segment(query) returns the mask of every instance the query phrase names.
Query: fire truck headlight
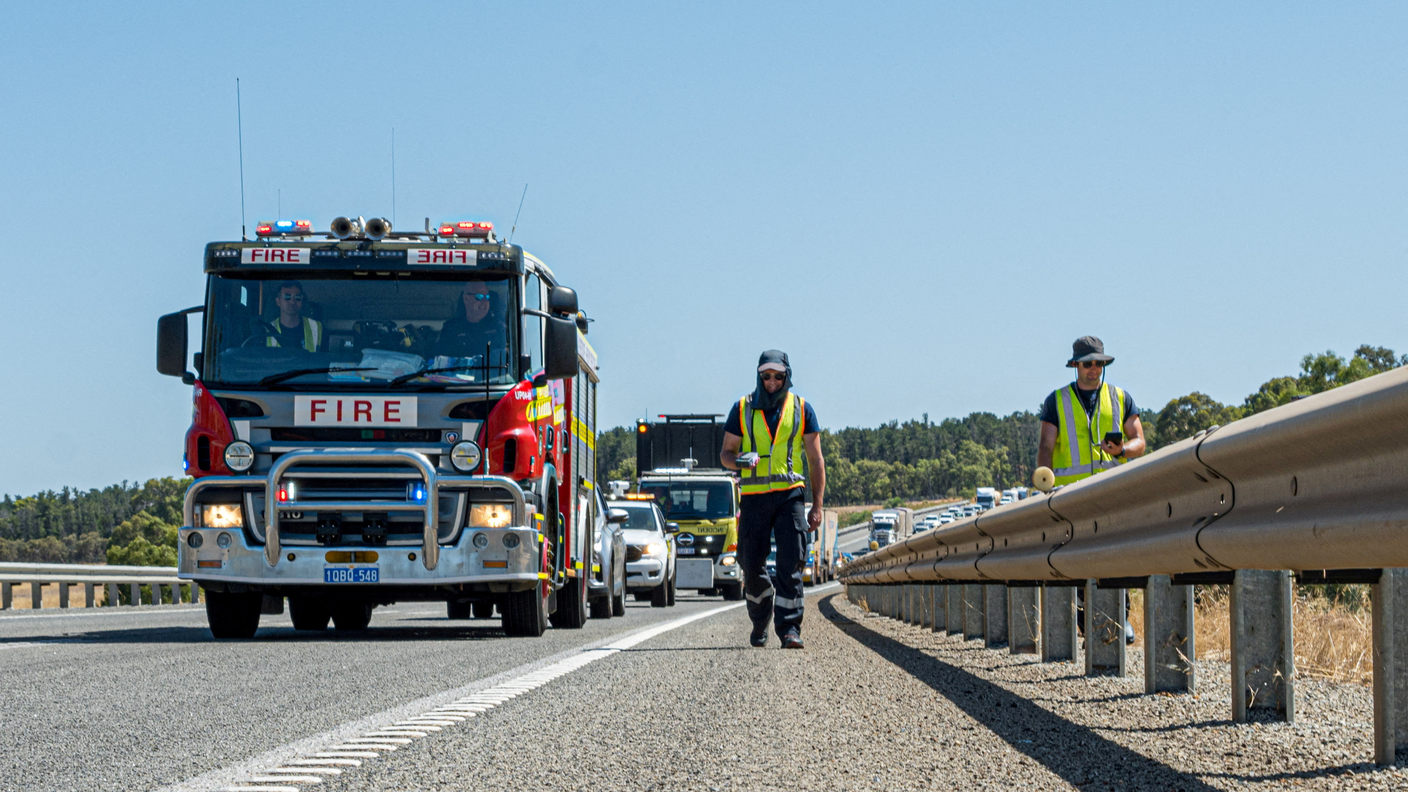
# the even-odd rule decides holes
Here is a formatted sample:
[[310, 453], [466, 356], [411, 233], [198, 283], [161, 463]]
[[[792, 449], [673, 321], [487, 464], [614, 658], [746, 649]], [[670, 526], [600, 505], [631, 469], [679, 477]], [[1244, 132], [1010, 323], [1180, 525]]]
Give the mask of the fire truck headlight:
[[509, 504], [493, 503], [474, 504], [470, 507], [468, 524], [473, 527], [486, 528], [500, 528], [509, 526], [512, 520], [512, 512]]
[[242, 506], [238, 504], [222, 503], [215, 503], [201, 505], [202, 528], [243, 528]]
[[472, 538], [472, 544], [477, 548], [483, 549], [483, 548], [487, 547], [488, 541], [488, 536], [481, 532], [476, 532]]
[[254, 464], [254, 450], [248, 442], [242, 441], [235, 441], [227, 446], [224, 453], [224, 460], [227, 467], [231, 470], [237, 472], [243, 472], [249, 470]]
[[190, 547], [195, 548], [200, 548], [203, 544], [203, 537], [201, 533], [197, 532], [191, 532], [188, 536], [187, 542]]
[[482, 458], [481, 450], [477, 444], [471, 441], [461, 441], [452, 447], [450, 456], [452, 464], [456, 470], [466, 473], [472, 472], [479, 464]]
[[518, 547], [521, 541], [519, 536], [515, 533], [510, 532], [504, 534], [502, 538], [502, 542], [505, 548], [513, 549]]
[[220, 548], [229, 548], [232, 542], [232, 536], [226, 532], [222, 532], [217, 536], [216, 543]]

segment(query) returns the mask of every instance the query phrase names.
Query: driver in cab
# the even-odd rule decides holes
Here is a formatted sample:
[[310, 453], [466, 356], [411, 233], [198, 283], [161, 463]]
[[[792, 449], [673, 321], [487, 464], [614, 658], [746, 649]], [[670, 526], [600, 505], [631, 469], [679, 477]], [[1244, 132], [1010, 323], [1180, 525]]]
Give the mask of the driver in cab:
[[305, 299], [301, 282], [291, 280], [282, 282], [274, 299], [279, 310], [279, 317], [269, 325], [269, 334], [266, 339], [266, 347], [301, 348], [308, 352], [317, 352], [323, 341], [323, 327], [321, 322], [302, 315]]
[[484, 354], [486, 343], [493, 349], [500, 350], [506, 348], [505, 328], [502, 322], [491, 319], [495, 300], [499, 299], [487, 283], [482, 281], [471, 281], [464, 284], [458, 305], [452, 317], [444, 322], [435, 350], [437, 355], [457, 357], [470, 357]]

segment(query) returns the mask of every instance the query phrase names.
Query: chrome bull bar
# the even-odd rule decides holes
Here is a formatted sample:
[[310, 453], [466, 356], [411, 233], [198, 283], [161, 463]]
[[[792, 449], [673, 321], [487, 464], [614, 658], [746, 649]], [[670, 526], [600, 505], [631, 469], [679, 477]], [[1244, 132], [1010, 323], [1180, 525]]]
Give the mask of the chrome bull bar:
[[[183, 506], [183, 521], [186, 528], [195, 526], [195, 508], [198, 495], [206, 489], [227, 487], [245, 489], [262, 484], [265, 489], [265, 560], [271, 567], [277, 565], [282, 554], [279, 530], [279, 511], [420, 511], [424, 518], [421, 560], [426, 570], [431, 572], [438, 565], [439, 493], [445, 490], [485, 489], [506, 492], [513, 500], [512, 525], [523, 527], [529, 524], [529, 508], [520, 483], [503, 476], [439, 476], [425, 455], [411, 451], [343, 451], [308, 449], [286, 453], [281, 456], [261, 483], [258, 477], [238, 476], [209, 476], [195, 480], [186, 493]], [[292, 500], [279, 503], [277, 497], [280, 482], [286, 473], [295, 466], [314, 466], [322, 464], [399, 465], [416, 469], [425, 485], [426, 493], [424, 504], [377, 501], [319, 501], [303, 502]], [[345, 475], [350, 478], [374, 477], [380, 474], [349, 469]]]
[[[439, 482], [434, 467], [424, 455], [414, 451], [338, 451], [309, 449], [284, 453], [275, 463], [267, 476], [265, 500], [265, 560], [272, 567], [278, 564], [282, 551], [280, 539], [279, 514], [281, 510], [310, 512], [327, 511], [361, 511], [372, 507], [379, 511], [421, 512], [423, 516], [422, 562], [426, 570], [434, 570], [438, 564]], [[421, 503], [389, 501], [301, 501], [291, 499], [280, 502], [278, 496], [282, 479], [292, 467], [321, 464], [373, 464], [406, 466], [417, 469], [425, 485], [425, 497]], [[348, 470], [348, 477], [370, 476], [374, 474]]]

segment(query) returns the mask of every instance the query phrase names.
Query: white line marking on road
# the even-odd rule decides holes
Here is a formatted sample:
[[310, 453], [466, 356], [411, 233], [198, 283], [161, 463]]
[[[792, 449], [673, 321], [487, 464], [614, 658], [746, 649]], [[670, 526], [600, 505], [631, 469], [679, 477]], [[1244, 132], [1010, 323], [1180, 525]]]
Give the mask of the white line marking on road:
[[[606, 638], [599, 644], [579, 647], [482, 681], [498, 683], [488, 687], [462, 688], [428, 697], [336, 728], [265, 753], [232, 767], [210, 772], [181, 783], [163, 788], [155, 792], [204, 792], [221, 788], [221, 784], [242, 783], [254, 776], [276, 772], [271, 766], [290, 771], [300, 768], [333, 765], [360, 767], [361, 760], [350, 758], [292, 758], [301, 756], [334, 757], [356, 755], [358, 752], [333, 752], [326, 749], [342, 746], [350, 739], [392, 736], [403, 737], [421, 737], [445, 727], [430, 724], [442, 722], [451, 727], [458, 725], [456, 721], [434, 719], [434, 713], [442, 708], [452, 710], [460, 706], [496, 706], [598, 660], [631, 648], [664, 633], [721, 613], [743, 607], [745, 602], [718, 607], [618, 636]], [[257, 792], [253, 786], [222, 787], [243, 792]], [[365, 758], [374, 758], [380, 755], [367, 751]]]
[[22, 641], [18, 642], [0, 643], [0, 650], [30, 648], [51, 645], [62, 642], [51, 641], [35, 642]]
[[182, 606], [148, 606], [134, 609], [129, 606], [109, 606], [90, 608], [69, 608], [66, 613], [63, 609], [54, 609], [58, 612], [37, 614], [11, 615], [0, 615], [0, 626], [11, 620], [44, 619], [53, 618], [74, 618], [86, 616], [151, 616], [193, 614], [205, 614], [205, 608], [203, 604], [191, 605], [187, 604]]

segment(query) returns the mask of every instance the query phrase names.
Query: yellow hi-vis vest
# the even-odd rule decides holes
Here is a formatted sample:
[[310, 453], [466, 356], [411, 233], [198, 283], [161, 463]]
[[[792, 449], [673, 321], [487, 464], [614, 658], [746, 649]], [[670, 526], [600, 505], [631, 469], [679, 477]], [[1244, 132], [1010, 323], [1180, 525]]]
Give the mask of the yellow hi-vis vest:
[[1117, 431], [1123, 433], [1125, 402], [1124, 392], [1117, 387], [1102, 383], [1096, 402], [1096, 409], [1093, 416], [1088, 415], [1075, 392], [1076, 385], [1072, 383], [1057, 392], [1058, 433], [1053, 456], [1053, 470], [1056, 485], [1070, 484], [1121, 464], [1127, 460], [1113, 458], [1100, 447], [1107, 432]]
[[757, 450], [760, 458], [756, 468], [740, 470], [742, 495], [746, 495], [788, 490], [804, 486], [805, 480], [801, 472], [803, 464], [803, 424], [805, 420], [804, 400], [798, 395], [790, 393], [783, 406], [775, 435], [769, 430], [764, 415], [751, 407], [749, 395], [739, 401], [740, 422], [743, 433], [740, 453], [745, 454]]
[[[309, 352], [316, 352], [320, 343], [322, 328], [321, 323], [303, 316], [301, 320], [304, 335], [303, 348]], [[266, 340], [266, 347], [280, 347], [279, 338], [276, 332], [269, 335]], [[277, 317], [274, 321], [274, 327], [277, 332], [279, 320]]]

